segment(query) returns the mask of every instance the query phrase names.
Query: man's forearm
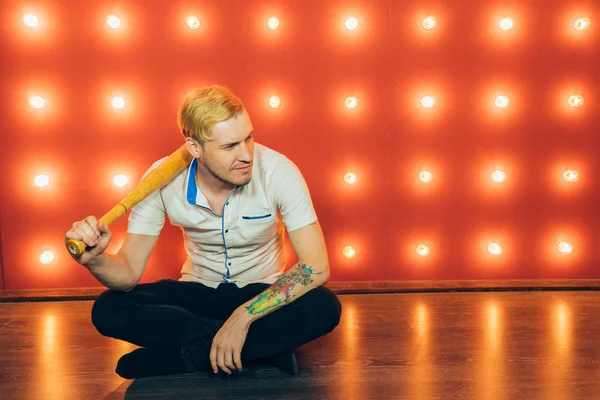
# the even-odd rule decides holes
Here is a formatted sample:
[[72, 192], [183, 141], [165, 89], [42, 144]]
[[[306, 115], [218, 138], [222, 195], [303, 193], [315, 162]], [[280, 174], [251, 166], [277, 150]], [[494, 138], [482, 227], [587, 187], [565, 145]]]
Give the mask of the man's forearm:
[[107, 254], [103, 254], [84, 266], [94, 275], [94, 276], [99, 282], [108, 288], [117, 291], [127, 291], [134, 287], [136, 283], [133, 272], [129, 264], [125, 258], [118, 254], [111, 255]]
[[329, 278], [328, 269], [323, 268], [319, 268], [300, 262], [290, 269], [278, 280], [262, 293], [242, 305], [236, 312], [245, 314], [243, 317], [248, 319], [250, 323], [292, 302], [314, 288], [321, 286], [327, 282]]

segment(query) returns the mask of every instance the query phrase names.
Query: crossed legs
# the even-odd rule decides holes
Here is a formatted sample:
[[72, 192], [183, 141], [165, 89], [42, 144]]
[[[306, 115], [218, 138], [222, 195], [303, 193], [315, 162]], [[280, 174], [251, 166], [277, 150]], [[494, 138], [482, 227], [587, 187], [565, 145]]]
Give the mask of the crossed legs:
[[[208, 357], [213, 338], [225, 321], [239, 306], [268, 288], [269, 284], [251, 284], [241, 288], [229, 283], [222, 283], [215, 290], [199, 283], [168, 280], [162, 280], [157, 282], [139, 285], [128, 292], [106, 291], [97, 298], [92, 309], [92, 322], [102, 335], [126, 341], [142, 347], [124, 356], [117, 365], [117, 373], [126, 378], [209, 370], [210, 364]], [[332, 331], [340, 323], [341, 305], [336, 295], [325, 287], [317, 287], [295, 301], [256, 321], [250, 326], [241, 357], [243, 362], [276, 358], [289, 353], [294, 349]]]

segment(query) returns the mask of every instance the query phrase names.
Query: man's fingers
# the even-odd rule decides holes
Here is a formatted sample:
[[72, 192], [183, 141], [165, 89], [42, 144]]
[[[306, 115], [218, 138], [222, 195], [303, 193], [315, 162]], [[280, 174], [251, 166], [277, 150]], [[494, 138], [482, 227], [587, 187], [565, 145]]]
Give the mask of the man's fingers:
[[68, 238], [77, 240], [81, 240], [83, 239], [81, 235], [78, 233], [72, 230], [70, 230], [66, 232], [65, 236]]
[[217, 349], [214, 343], [215, 342], [213, 342], [210, 353], [210, 361], [213, 371], [216, 374], [218, 372], [217, 363]]
[[234, 355], [234, 361], [235, 365], [240, 372], [242, 369], [241, 354], [242, 353], [238, 350], [234, 350], [233, 357]]
[[237, 369], [233, 362], [233, 350], [229, 350], [225, 351], [225, 365], [231, 370]]
[[99, 237], [100, 233], [97, 228], [97, 219], [93, 216], [89, 216], [83, 221], [87, 222], [95, 235]]
[[219, 348], [217, 352], [217, 363], [218, 365], [225, 373], [230, 374], [231, 374], [231, 372], [227, 367], [224, 362], [225, 354], [224, 350], [221, 348]]
[[79, 224], [74, 228], [72, 230], [79, 234], [82, 238], [82, 240], [86, 242], [87, 245], [91, 246], [95, 245], [97, 241], [97, 237], [90, 226], [86, 224]]

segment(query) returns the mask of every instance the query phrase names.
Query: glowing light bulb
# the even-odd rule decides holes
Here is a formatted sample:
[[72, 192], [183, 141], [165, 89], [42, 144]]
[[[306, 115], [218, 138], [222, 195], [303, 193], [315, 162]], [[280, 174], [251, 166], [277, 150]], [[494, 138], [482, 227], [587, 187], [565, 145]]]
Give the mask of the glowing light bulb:
[[348, 258], [351, 258], [355, 256], [356, 252], [354, 248], [350, 246], [346, 246], [345, 248], [344, 246], [343, 252], [344, 256]]
[[499, 28], [503, 31], [509, 30], [510, 29], [514, 26], [514, 22], [512, 18], [502, 18], [499, 22]]
[[568, 102], [569, 106], [574, 108], [578, 108], [582, 106], [584, 102], [584, 100], [582, 96], [580, 95], [573, 95], [569, 97]]
[[416, 248], [416, 252], [421, 256], [425, 256], [429, 254], [429, 247], [424, 244], [419, 244]]
[[421, 182], [427, 183], [432, 181], [432, 173], [428, 171], [421, 171], [418, 177]]
[[193, 30], [197, 30], [200, 26], [200, 20], [195, 16], [188, 16], [187, 19], [187, 24], [189, 28]]
[[38, 187], [44, 187], [48, 185], [50, 181], [48, 176], [46, 175], [37, 175], [34, 179], [34, 185]]
[[277, 96], [271, 96], [269, 100], [269, 106], [272, 108], [277, 108], [280, 106], [281, 102], [279, 97]]
[[496, 243], [491, 243], [488, 247], [488, 252], [493, 255], [498, 255], [502, 253], [502, 249], [500, 245]]
[[358, 21], [357, 18], [353, 17], [349, 17], [345, 22], [345, 27], [349, 30], [354, 30], [356, 29], [358, 25]]
[[504, 172], [499, 170], [494, 170], [491, 175], [491, 179], [495, 182], [499, 183], [505, 181], [506, 177], [506, 176]]
[[571, 254], [573, 250], [573, 248], [571, 244], [563, 241], [559, 243], [558, 248], [559, 252], [565, 254]]
[[347, 97], [345, 100], [345, 106], [348, 108], [355, 108], [357, 105], [357, 101], [356, 97]]
[[563, 179], [568, 182], [574, 182], [578, 180], [578, 172], [574, 170], [565, 170], [563, 174]]
[[495, 100], [495, 105], [500, 108], [506, 108], [509, 104], [509, 98], [506, 96], [497, 96]]
[[128, 182], [128, 178], [124, 175], [122, 174], [118, 174], [120, 175], [116, 175], [113, 179], [113, 182], [116, 186], [121, 187], [125, 186]]
[[29, 100], [29, 104], [34, 108], [41, 108], [44, 106], [45, 102], [43, 98], [39, 96], [32, 96]]
[[112, 102], [112, 106], [117, 109], [120, 109], [124, 107], [125, 103], [124, 99], [121, 97], [113, 97]]
[[580, 31], [586, 30], [590, 27], [590, 22], [589, 18], [585, 17], [581, 17], [583, 18], [578, 18], [574, 21], [573, 25], [575, 30]]
[[347, 172], [344, 176], [344, 181], [349, 184], [351, 184], [355, 183], [356, 179], [356, 175], [355, 174], [351, 172]]
[[268, 20], [267, 24], [269, 29], [274, 30], [278, 28], [280, 24], [278, 18], [274, 17], [270, 17]]
[[51, 251], [44, 251], [39, 257], [40, 262], [43, 264], [48, 264], [54, 260], [55, 256], [53, 252]]
[[23, 21], [26, 26], [29, 27], [33, 28], [38, 26], [39, 25], [39, 21], [38, 17], [32, 14], [25, 14], [23, 17]]
[[435, 99], [431, 96], [426, 96], [422, 98], [421, 103], [423, 107], [427, 108], [431, 108], [433, 107], [435, 103]]
[[106, 19], [107, 24], [111, 27], [111, 28], [116, 29], [120, 27], [121, 23], [120, 19], [118, 17], [114, 15], [109, 15]]
[[437, 22], [436, 18], [432, 16], [429, 16], [425, 18], [422, 23], [423, 28], [427, 30], [430, 30], [434, 28]]

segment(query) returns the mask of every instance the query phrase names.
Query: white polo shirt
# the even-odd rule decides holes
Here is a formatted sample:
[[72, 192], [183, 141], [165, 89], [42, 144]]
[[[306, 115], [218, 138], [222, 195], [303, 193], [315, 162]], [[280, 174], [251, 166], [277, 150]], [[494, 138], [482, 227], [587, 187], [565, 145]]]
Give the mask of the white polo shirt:
[[[186, 251], [188, 256], [182, 267], [180, 280], [199, 282], [213, 288], [224, 282], [232, 282], [241, 287], [251, 283], [274, 283], [285, 271], [284, 235], [286, 227], [289, 232], [315, 222], [317, 218], [306, 182], [296, 165], [285, 156], [263, 145], [255, 142], [252, 178], [248, 184], [232, 190], [219, 216], [211, 210], [206, 198], [196, 185], [197, 160], [193, 159], [189, 167], [160, 189], [149, 196], [132, 208], [128, 220], [128, 233], [154, 235], [160, 235], [167, 215], [172, 225], [181, 227]], [[146, 172], [145, 176], [162, 162], [166, 157], [156, 161]]]

